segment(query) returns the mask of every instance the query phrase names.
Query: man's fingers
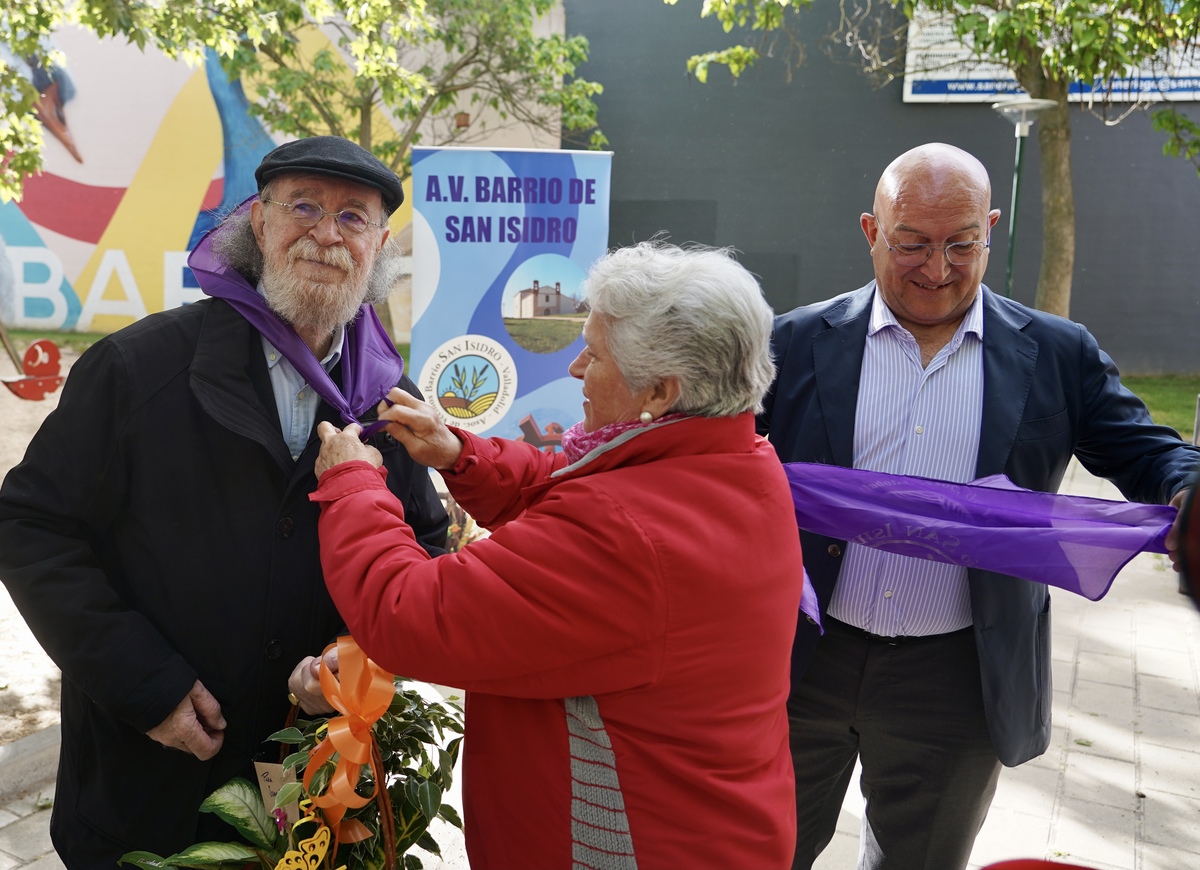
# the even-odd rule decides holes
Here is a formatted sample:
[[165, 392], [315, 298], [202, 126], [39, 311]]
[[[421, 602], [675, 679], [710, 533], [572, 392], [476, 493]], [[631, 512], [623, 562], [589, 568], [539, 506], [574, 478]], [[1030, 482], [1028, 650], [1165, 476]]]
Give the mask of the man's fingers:
[[317, 433], [319, 439], [323, 444], [337, 435], [339, 430], [327, 421], [323, 421], [318, 424]]
[[209, 733], [196, 722], [193, 727], [187, 730], [183, 735], [184, 748], [200, 760], [205, 761], [215, 756], [223, 746], [224, 732]]
[[212, 694], [198, 682], [190, 693], [190, 695], [197, 718], [207, 730], [222, 731], [226, 728], [226, 721], [223, 717], [220, 704]]

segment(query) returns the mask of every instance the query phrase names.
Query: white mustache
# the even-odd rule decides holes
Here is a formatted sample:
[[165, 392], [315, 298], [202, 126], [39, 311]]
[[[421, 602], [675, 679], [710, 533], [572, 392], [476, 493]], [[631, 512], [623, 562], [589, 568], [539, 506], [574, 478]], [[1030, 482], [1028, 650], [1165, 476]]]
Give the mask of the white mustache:
[[342, 245], [326, 247], [318, 244], [308, 236], [302, 236], [291, 245], [288, 250], [288, 258], [291, 263], [301, 259], [317, 261], [324, 264], [336, 267], [347, 273], [353, 273], [355, 264], [353, 258], [348, 249]]

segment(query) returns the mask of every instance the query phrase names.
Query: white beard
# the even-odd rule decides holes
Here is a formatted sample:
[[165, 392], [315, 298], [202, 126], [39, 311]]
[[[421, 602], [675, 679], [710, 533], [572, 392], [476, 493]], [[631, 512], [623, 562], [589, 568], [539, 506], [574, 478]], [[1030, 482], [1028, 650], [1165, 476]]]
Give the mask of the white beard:
[[[368, 282], [346, 247], [322, 247], [307, 236], [302, 236], [288, 248], [285, 258], [277, 255], [264, 257], [262, 280], [266, 301], [271, 310], [298, 330], [310, 330], [325, 335], [352, 321], [366, 296]], [[306, 281], [296, 276], [293, 264], [298, 259], [316, 260], [339, 267], [346, 275], [338, 284]]]

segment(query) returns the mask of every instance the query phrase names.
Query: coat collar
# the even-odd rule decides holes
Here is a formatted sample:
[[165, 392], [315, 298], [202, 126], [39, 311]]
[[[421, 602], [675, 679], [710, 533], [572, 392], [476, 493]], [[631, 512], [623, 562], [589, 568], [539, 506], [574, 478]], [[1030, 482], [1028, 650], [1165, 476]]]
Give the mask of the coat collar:
[[259, 442], [286, 471], [295, 466], [282, 435], [273, 402], [268, 400], [272, 395], [259, 335], [244, 318], [223, 300], [214, 299], [209, 305], [198, 339], [189, 374], [191, 389], [207, 414], [232, 432]]
[[746, 412], [732, 417], [688, 417], [661, 425], [632, 431], [631, 436], [603, 451], [595, 451], [576, 464], [557, 469], [551, 479], [527, 487], [521, 494], [527, 505], [535, 502], [547, 490], [563, 482], [621, 468], [634, 467], [652, 462], [696, 455], [748, 454], [760, 449], [771, 449], [763, 438], [755, 433], [754, 413]]

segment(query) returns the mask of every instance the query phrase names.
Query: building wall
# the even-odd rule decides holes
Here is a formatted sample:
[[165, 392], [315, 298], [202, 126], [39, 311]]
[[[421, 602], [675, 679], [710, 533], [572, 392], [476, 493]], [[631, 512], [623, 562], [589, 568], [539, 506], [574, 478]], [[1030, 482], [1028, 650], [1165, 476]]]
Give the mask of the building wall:
[[[900, 152], [927, 141], [948, 141], [977, 155], [992, 173], [994, 205], [1004, 212], [992, 235], [992, 252], [985, 282], [1003, 293], [1015, 144], [1013, 127], [988, 105], [903, 104], [901, 82], [874, 89], [849, 58], [835, 61], [825, 54], [820, 37], [829, 32], [838, 8], [834, 0], [819, 0], [803, 14], [807, 57], [788, 83], [781, 58], [766, 58], [735, 82], [724, 69], [714, 69], [704, 86], [686, 74], [687, 56], [732, 42], [715, 21], [699, 19], [699, 0], [682, 0], [674, 7], [655, 0], [565, 0], [568, 32], [589, 38], [592, 58], [578, 73], [605, 85], [599, 101], [601, 126], [614, 151], [610, 245], [623, 245], [664, 232], [675, 240], [735, 247], [743, 263], [760, 277], [768, 300], [778, 312], [861, 286], [871, 278], [871, 267], [858, 216], [870, 210], [875, 184], [884, 167]], [[1073, 112], [1073, 170], [1077, 215], [1077, 248], [1071, 315], [1089, 328], [1126, 373], [1200, 373], [1200, 178], [1191, 164], [1161, 155], [1162, 137], [1139, 112], [1113, 128], [1079, 109]], [[1018, 215], [1013, 298], [1032, 305], [1041, 251], [1041, 192], [1036, 127], [1026, 144]], [[1200, 105], [1185, 104], [1190, 115], [1200, 119]]]

